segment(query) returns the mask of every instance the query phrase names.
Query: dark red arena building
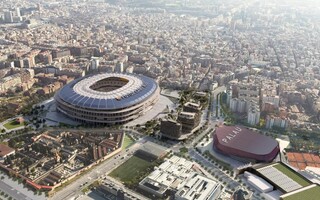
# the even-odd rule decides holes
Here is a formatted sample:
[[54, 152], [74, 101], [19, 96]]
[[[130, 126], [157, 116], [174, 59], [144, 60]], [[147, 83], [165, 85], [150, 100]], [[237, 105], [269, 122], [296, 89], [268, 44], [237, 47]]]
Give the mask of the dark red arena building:
[[215, 149], [224, 154], [242, 159], [247, 160], [258, 162], [270, 162], [276, 157], [279, 152], [279, 145], [277, 141], [271, 138], [257, 133], [244, 127], [238, 126], [222, 126], [216, 128], [213, 138], [214, 140], [213, 145]]

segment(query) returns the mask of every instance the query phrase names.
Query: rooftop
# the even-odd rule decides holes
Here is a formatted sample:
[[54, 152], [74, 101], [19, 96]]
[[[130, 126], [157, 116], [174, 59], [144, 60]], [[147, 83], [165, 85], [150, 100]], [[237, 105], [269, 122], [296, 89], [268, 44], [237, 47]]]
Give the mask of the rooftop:
[[9, 154], [15, 151], [15, 150], [6, 145], [2, 144], [0, 144], [0, 157], [4, 157]]
[[319, 199], [320, 193], [320, 186], [315, 184], [314, 184], [307, 187], [302, 188], [293, 192], [285, 194], [285, 195], [280, 196], [280, 199], [283, 200], [302, 200], [300, 199], [307, 200], [312, 200]]
[[280, 163], [275, 163], [277, 164], [267, 165], [256, 170], [261, 174], [267, 179], [275, 184], [285, 192], [290, 192], [304, 187], [310, 185], [310, 183], [305, 179], [300, 176], [299, 175], [289, 168]]
[[[141, 75], [110, 73], [102, 73], [104, 74], [93, 75], [74, 80], [65, 86], [56, 94], [56, 99], [57, 97], [70, 104], [82, 107], [93, 109], [120, 109], [128, 107], [134, 105], [143, 101], [154, 93], [158, 89], [158, 84], [152, 79], [145, 76]], [[108, 92], [102, 92], [94, 90], [90, 88], [93, 84], [99, 81], [111, 77], [122, 78], [129, 81], [125, 85], [115, 90]]]
[[215, 136], [215, 137], [221, 145], [232, 148], [237, 149], [240, 151], [250, 152], [259, 155], [264, 155], [268, 154], [274, 150], [278, 145], [277, 141], [269, 137], [259, 134], [252, 130], [250, 130], [244, 127], [236, 126], [222, 126], [217, 128], [216, 127]]
[[142, 147], [140, 148], [141, 150], [151, 154], [157, 157], [161, 157], [166, 153], [166, 149], [162, 146], [155, 143], [149, 141], [149, 142], [144, 143]]
[[188, 112], [180, 112], [179, 117], [190, 118], [191, 119], [195, 117], [196, 113]]
[[179, 198], [188, 200], [188, 199], [193, 200], [200, 199], [198, 200], [207, 199], [211, 199], [208, 197], [211, 197], [215, 191], [220, 185], [216, 182], [204, 176], [197, 174], [194, 175], [194, 176], [185, 182], [185, 184], [176, 194]]

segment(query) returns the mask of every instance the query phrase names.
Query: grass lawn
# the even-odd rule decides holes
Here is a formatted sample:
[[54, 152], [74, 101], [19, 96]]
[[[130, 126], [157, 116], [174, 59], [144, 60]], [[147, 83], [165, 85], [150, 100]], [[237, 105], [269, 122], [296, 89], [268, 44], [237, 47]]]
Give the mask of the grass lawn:
[[122, 149], [125, 149], [132, 145], [134, 142], [134, 140], [128, 136], [126, 134], [123, 142]]
[[319, 199], [320, 195], [320, 186], [316, 186], [309, 189], [305, 189], [307, 190], [288, 196], [289, 197], [284, 197], [283, 200], [312, 200]]
[[179, 149], [180, 153], [182, 153], [183, 154], [188, 152], [188, 148], [184, 147], [183, 147]]
[[145, 174], [148, 170], [149, 167], [153, 166], [153, 163], [151, 163], [136, 156], [132, 156], [131, 158], [114, 170], [108, 175], [119, 180], [125, 183], [131, 183], [136, 181], [134, 180], [137, 180], [141, 178], [141, 175]]
[[304, 179], [286, 167], [281, 164], [275, 164], [277, 165], [272, 166], [277, 169], [286, 175], [299, 184], [304, 187], [309, 185], [311, 184]]
[[3, 125], [6, 129], [10, 130], [16, 128], [24, 126], [23, 122], [22, 124], [17, 123], [15, 120], [13, 120]]

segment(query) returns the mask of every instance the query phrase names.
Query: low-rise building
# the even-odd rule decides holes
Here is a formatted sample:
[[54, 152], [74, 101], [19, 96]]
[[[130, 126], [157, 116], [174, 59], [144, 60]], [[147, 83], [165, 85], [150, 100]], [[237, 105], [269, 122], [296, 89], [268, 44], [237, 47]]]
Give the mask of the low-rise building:
[[194, 170], [194, 163], [185, 159], [176, 156], [172, 156], [171, 158], [167, 160], [158, 167], [148, 176], [142, 180], [139, 184], [140, 188], [151, 193], [158, 197], [164, 197], [165, 194], [175, 194], [175, 198], [183, 200], [192, 199], [216, 199], [220, 195], [221, 185], [210, 179], [200, 174]]
[[6, 158], [11, 155], [15, 154], [15, 150], [14, 149], [9, 147], [9, 146], [2, 144], [0, 144], [0, 162], [1, 162]]
[[196, 174], [195, 174], [186, 182], [185, 182], [184, 186], [179, 189], [176, 193], [175, 195], [175, 199], [180, 200], [186, 200], [201, 199], [214, 200], [218, 198], [221, 192], [221, 185], [211, 179], [208, 178], [202, 175]]
[[157, 159], [163, 158], [167, 153], [166, 149], [162, 146], [155, 143], [149, 141], [149, 142], [144, 143], [144, 145], [134, 154], [137, 156], [143, 157], [145, 159], [150, 160], [148, 161], [153, 161]]

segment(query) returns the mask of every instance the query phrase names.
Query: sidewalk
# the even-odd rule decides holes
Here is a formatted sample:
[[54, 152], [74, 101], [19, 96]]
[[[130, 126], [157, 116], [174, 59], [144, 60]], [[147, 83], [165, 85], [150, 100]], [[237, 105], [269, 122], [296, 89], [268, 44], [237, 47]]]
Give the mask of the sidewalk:
[[[4, 179], [2, 180], [0, 180], [0, 183], [3, 183], [7, 185], [7, 187], [6, 188], [2, 187], [2, 188], [0, 187], [1, 190], [10, 195], [11, 194], [13, 199], [18, 199], [22, 197], [27, 200], [44, 200], [46, 199], [43, 191], [42, 195], [34, 195], [34, 192], [31, 190], [26, 189], [23, 184], [19, 184], [18, 181], [14, 181], [7, 176], [6, 174], [2, 173], [0, 176], [1, 178], [3, 175]], [[7, 189], [11, 188], [11, 189], [7, 191], [4, 189], [8, 188]]]

